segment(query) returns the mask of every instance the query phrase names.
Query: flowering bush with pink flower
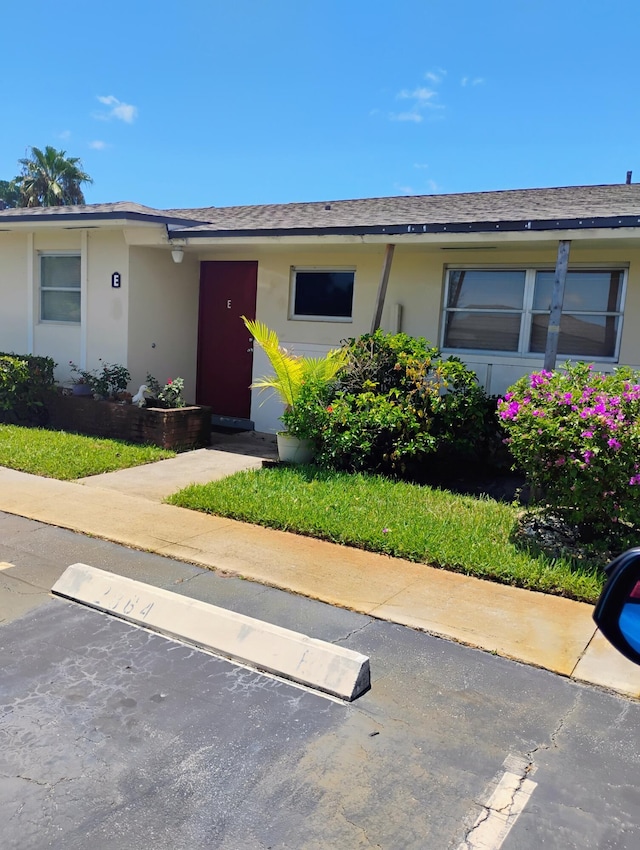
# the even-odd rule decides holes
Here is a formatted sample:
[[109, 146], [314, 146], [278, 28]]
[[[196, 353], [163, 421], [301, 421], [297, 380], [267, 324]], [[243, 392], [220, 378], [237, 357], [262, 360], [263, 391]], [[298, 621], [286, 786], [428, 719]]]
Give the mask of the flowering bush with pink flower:
[[627, 367], [617, 369], [610, 375], [594, 372], [590, 364], [578, 363], [553, 372], [543, 370], [520, 379], [498, 403], [498, 417], [508, 436], [506, 441], [517, 464], [525, 473], [537, 500], [572, 523], [600, 534], [626, 539], [640, 528], [640, 374]]
[[173, 379], [168, 379], [164, 386], [161, 386], [157, 380], [147, 372], [146, 383], [149, 391], [155, 400], [155, 404], [160, 407], [169, 409], [186, 407], [186, 404], [183, 396], [184, 388], [184, 380], [180, 377]]

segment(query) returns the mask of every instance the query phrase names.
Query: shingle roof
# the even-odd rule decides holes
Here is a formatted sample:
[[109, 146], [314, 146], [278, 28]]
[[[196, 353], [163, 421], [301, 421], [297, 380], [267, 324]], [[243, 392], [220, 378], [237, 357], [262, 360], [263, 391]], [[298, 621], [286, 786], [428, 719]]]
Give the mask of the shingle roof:
[[640, 224], [640, 184], [517, 190], [443, 195], [408, 196], [335, 201], [212, 208], [197, 210], [168, 210], [168, 214], [201, 220], [203, 224], [194, 226], [189, 230], [205, 233], [285, 231], [324, 231], [403, 228], [422, 225], [439, 229], [449, 225], [473, 225], [490, 223], [560, 221], [587, 219], [636, 218]]
[[173, 236], [193, 236], [320, 233], [387, 233], [540, 229], [568, 227], [628, 227], [640, 225], [640, 183], [610, 185], [500, 191], [459, 194], [410, 196], [264, 205], [160, 210], [129, 202], [78, 206], [4, 210], [0, 212], [0, 220], [54, 220], [61, 216], [76, 220], [120, 218], [165, 223]]
[[133, 212], [148, 214], [156, 214], [160, 211], [136, 203], [124, 201], [124, 202], [67, 206], [54, 206], [10, 209], [0, 211], [3, 217], [13, 217], [27, 215], [31, 217], [43, 217], [89, 213], [94, 212], [107, 214]]

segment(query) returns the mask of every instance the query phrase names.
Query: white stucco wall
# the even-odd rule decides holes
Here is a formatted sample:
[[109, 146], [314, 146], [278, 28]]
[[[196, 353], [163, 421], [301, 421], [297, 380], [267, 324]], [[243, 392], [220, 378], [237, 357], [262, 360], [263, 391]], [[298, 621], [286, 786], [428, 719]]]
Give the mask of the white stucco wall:
[[136, 388], [144, 381], [148, 371], [163, 385], [168, 379], [182, 377], [185, 381], [185, 399], [192, 404], [195, 396], [198, 321], [199, 263], [193, 255], [185, 255], [182, 264], [175, 264], [168, 249], [131, 246], [130, 251], [130, 270], [128, 362], [132, 377], [132, 385]]
[[0, 351], [9, 353], [14, 352], [20, 354], [29, 353], [28, 318], [28, 255], [30, 242], [26, 233], [16, 233], [0, 232]]
[[[49, 229], [35, 233], [33, 241], [33, 353], [53, 357], [57, 364], [56, 377], [60, 382], [68, 382], [70, 378], [69, 361], [88, 369], [99, 368], [100, 361], [125, 364], [127, 359], [127, 300], [128, 250], [120, 230], [67, 230]], [[59, 322], [41, 322], [39, 312], [39, 258], [43, 252], [76, 251], [81, 255], [86, 276], [82, 283], [82, 322], [78, 324]], [[121, 274], [122, 284], [120, 289], [111, 288], [111, 274], [116, 271]]]
[[[102, 360], [127, 364], [132, 373], [131, 389], [135, 390], [149, 371], [161, 382], [180, 376], [185, 379], [187, 400], [192, 401], [195, 395], [199, 274], [201, 260], [258, 260], [257, 317], [279, 333], [282, 344], [296, 352], [319, 356], [348, 337], [356, 337], [370, 329], [385, 249], [384, 244], [294, 245], [272, 240], [259, 245], [189, 246], [182, 264], [174, 264], [167, 246], [159, 246], [162, 236], [149, 228], [133, 236], [156, 241], [157, 245], [128, 244], [121, 228], [78, 229], [42, 228], [37, 233], [0, 231], [0, 350], [51, 355], [59, 364], [58, 379], [68, 379], [68, 360], [93, 369]], [[443, 245], [396, 244], [381, 327], [393, 331], [397, 304], [402, 308], [402, 330], [414, 336], [424, 336], [436, 345], [441, 343], [443, 285], [446, 267], [555, 266], [558, 239], [525, 242], [521, 236], [519, 243], [508, 239], [487, 249], [443, 250]], [[291, 267], [356, 268], [352, 322], [299, 321], [289, 319]], [[616, 238], [615, 233], [605, 239], [572, 242], [570, 265], [624, 265], [628, 271], [620, 362], [640, 368], [640, 336], [634, 332], [640, 318], [640, 244], [629, 238]], [[43, 251], [76, 251], [83, 252], [86, 277], [83, 299], [85, 320], [82, 325], [39, 322], [39, 254]], [[499, 393], [521, 375], [542, 365], [542, 358], [521, 358], [511, 355], [467, 355], [463, 357], [491, 393]], [[276, 431], [281, 404], [254, 393], [251, 415], [258, 430]], [[256, 349], [253, 367], [254, 379], [270, 371], [263, 353]], [[111, 288], [112, 272], [121, 273], [121, 289]], [[596, 364], [597, 368], [612, 369], [615, 363]]]

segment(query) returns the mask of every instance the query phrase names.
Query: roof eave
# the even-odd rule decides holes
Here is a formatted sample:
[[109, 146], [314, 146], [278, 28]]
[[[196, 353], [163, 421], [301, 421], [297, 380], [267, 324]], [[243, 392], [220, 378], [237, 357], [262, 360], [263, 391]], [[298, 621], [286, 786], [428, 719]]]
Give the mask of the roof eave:
[[221, 229], [169, 226], [170, 238], [221, 238], [304, 236], [357, 236], [380, 235], [396, 236], [407, 235], [455, 233], [483, 233], [599, 229], [636, 228], [640, 225], [640, 216], [631, 216], [593, 217], [537, 220], [533, 219], [506, 221], [431, 223], [320, 227], [295, 227], [234, 229]]
[[106, 222], [110, 223], [120, 222], [136, 222], [167, 225], [172, 224], [182, 227], [188, 227], [202, 223], [191, 219], [176, 219], [158, 214], [150, 214], [134, 211], [125, 211], [121, 210], [109, 212], [69, 212], [59, 213], [18, 214], [3, 216], [0, 212], [0, 230], [13, 223], [26, 224], [50, 223], [85, 222]]

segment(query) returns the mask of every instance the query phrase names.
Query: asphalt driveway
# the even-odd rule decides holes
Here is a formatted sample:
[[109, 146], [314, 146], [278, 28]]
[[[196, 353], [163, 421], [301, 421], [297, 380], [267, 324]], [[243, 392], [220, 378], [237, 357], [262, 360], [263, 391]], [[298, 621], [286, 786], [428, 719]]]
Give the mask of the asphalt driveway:
[[[640, 844], [639, 741], [640, 703], [419, 632], [259, 585], [26, 520], [0, 514], [0, 595], [6, 616], [0, 627], [0, 811], [3, 850], [152, 847], [156, 850], [303, 848], [472, 848], [481, 822], [493, 815], [495, 794], [510, 775], [527, 791], [502, 838], [496, 831], [491, 849], [530, 850], [541, 847], [635, 850]], [[269, 678], [75, 604], [49, 596], [46, 589], [68, 564], [79, 560], [148, 581], [363, 652], [371, 657], [372, 690], [348, 706]]]

